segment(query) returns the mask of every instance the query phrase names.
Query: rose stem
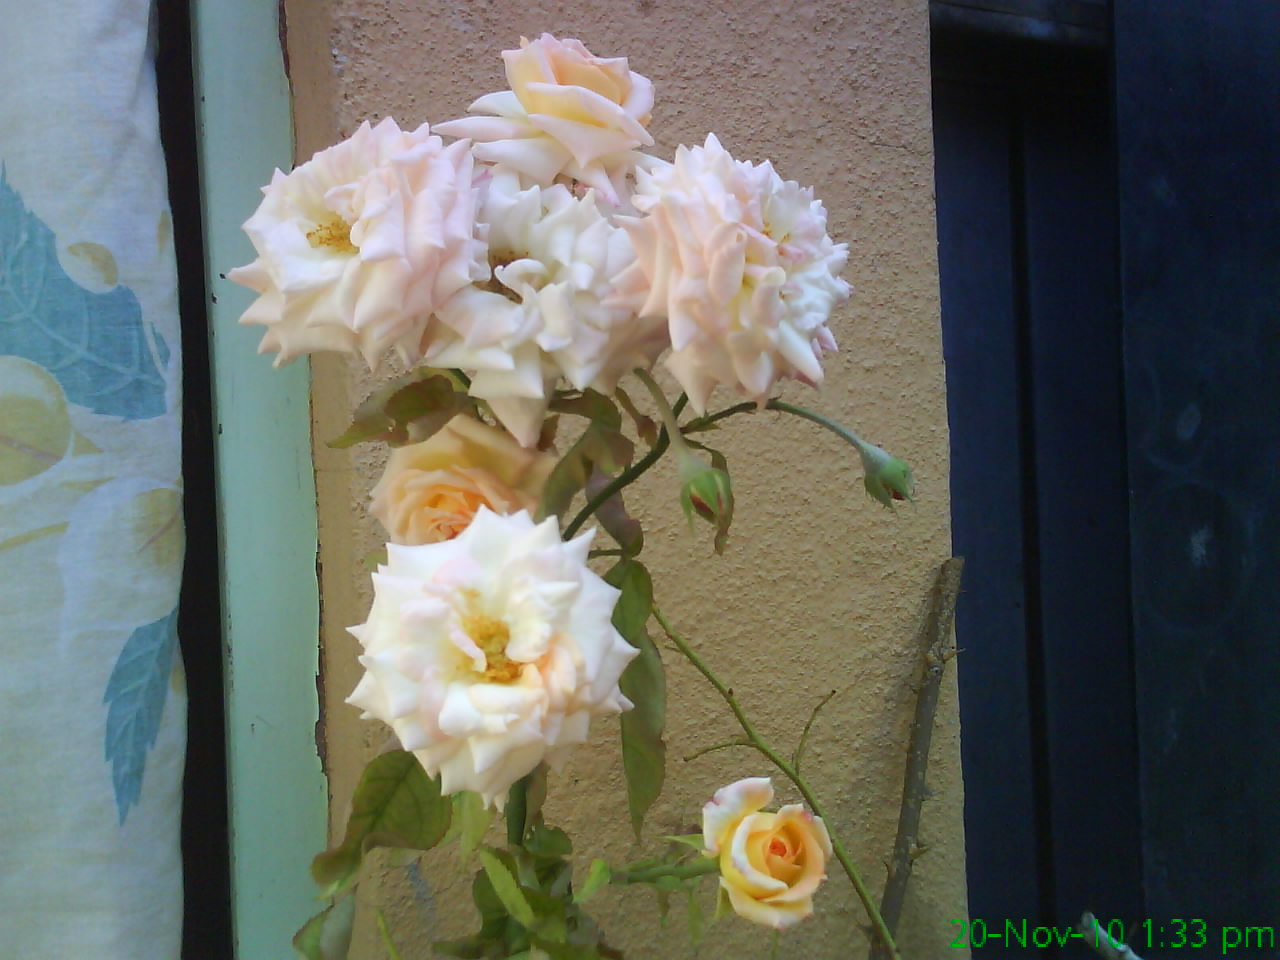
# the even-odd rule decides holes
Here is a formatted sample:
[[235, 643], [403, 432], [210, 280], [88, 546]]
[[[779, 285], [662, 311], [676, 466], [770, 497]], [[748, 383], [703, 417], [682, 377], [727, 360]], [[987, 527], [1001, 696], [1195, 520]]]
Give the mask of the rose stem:
[[663, 864], [634, 871], [615, 871], [611, 882], [620, 884], [647, 883], [666, 877], [673, 877], [677, 879], [690, 879], [720, 871], [719, 859], [711, 857], [700, 857], [690, 863], [673, 865]]
[[[593, 497], [586, 504], [563, 531], [563, 539], [569, 540], [603, 503], [644, 474], [666, 451], [670, 443], [670, 434], [664, 425], [653, 447], [645, 456], [613, 479]], [[682, 393], [671, 410], [673, 417], [678, 417], [687, 402], [687, 397]]]
[[528, 789], [531, 773], [516, 781], [509, 789], [507, 808], [506, 812], [508, 844], [512, 846], [522, 846], [525, 837]]
[[633, 372], [646, 388], [653, 400], [658, 413], [669, 436], [675, 445], [677, 454], [683, 456], [688, 455], [690, 451], [681, 431], [677, 418], [662, 389], [656, 382], [649, 373], [641, 368], [636, 368]]
[[[853, 431], [819, 413], [804, 407], [773, 398], [767, 401], [763, 406], [767, 409], [790, 414], [810, 421], [826, 428], [839, 436], [861, 453], [869, 445]], [[752, 401], [747, 401], [694, 420], [687, 425], [687, 429], [696, 430], [736, 414], [760, 409], [760, 405]]]
[[888, 948], [890, 960], [901, 960], [901, 956], [882, 917], [843, 844], [831, 829], [832, 824], [807, 782], [756, 730], [741, 707], [731, 689], [727, 687], [685, 640], [675, 632], [655, 603], [651, 612], [669, 639], [673, 642], [684, 657], [708, 680], [729, 706], [752, 745], [796, 786], [815, 816], [820, 817], [828, 828], [834, 854], [849, 878], [862, 905], [872, 923], [876, 936]]

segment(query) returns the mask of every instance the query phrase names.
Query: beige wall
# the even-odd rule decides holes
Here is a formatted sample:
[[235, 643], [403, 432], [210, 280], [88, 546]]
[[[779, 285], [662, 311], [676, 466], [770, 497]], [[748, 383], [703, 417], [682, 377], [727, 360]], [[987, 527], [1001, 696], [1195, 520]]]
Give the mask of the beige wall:
[[[916, 661], [910, 645], [932, 572], [949, 553], [946, 417], [938, 313], [925, 0], [789, 3], [763, 0], [586, 0], [578, 4], [425, 0], [286, 0], [300, 156], [350, 133], [362, 119], [392, 115], [405, 125], [453, 119], [478, 95], [504, 87], [499, 51], [545, 30], [582, 39], [599, 55], [624, 55], [657, 85], [652, 129], [661, 156], [714, 130], [740, 159], [771, 158], [784, 177], [813, 185], [829, 210], [832, 236], [850, 242], [854, 298], [832, 320], [842, 352], [827, 362], [828, 383], [819, 394], [792, 384], [785, 395], [847, 422], [914, 465], [920, 506], [890, 515], [865, 497], [853, 452], [816, 428], [771, 414], [731, 423], [718, 437], [728, 454], [739, 505], [729, 553], [714, 558], [706, 528], [692, 538], [681, 521], [671, 471], [655, 470], [629, 499], [646, 520], [648, 560], [661, 601], [737, 691], [764, 732], [789, 749], [816, 699], [834, 687], [839, 692], [816, 725], [806, 767], [870, 884], [879, 890], [896, 823]], [[362, 506], [381, 464], [366, 451], [334, 452], [317, 443], [323, 575], [325, 729], [336, 819], [342, 816], [362, 762], [386, 735], [342, 702], [357, 680], [356, 646], [343, 628], [364, 619], [369, 596], [360, 557], [380, 543]], [[922, 839], [929, 847], [912, 880], [900, 938], [907, 958], [954, 956], [950, 918], [965, 916], [961, 781], [953, 672], [945, 686], [935, 737]], [[726, 750], [686, 763], [681, 757], [736, 733], [731, 717], [690, 668], [670, 653], [669, 785], [649, 817], [647, 836], [695, 831], [702, 803], [724, 782], [770, 772], [749, 750]], [[574, 835], [580, 854], [622, 862], [646, 853], [630, 840], [613, 722], [600, 722], [594, 738], [553, 781], [546, 815]], [[429, 854], [419, 875], [383, 861], [367, 871], [360, 895], [387, 910], [406, 960], [428, 956], [427, 940], [470, 932], [469, 877], [444, 852]], [[648, 890], [609, 890], [597, 897], [595, 911], [613, 943], [635, 958], [693, 957], [680, 915], [661, 930]], [[784, 937], [781, 955], [819, 959], [863, 956], [862, 912], [838, 867], [818, 897], [818, 916]], [[323, 357], [315, 363], [314, 406], [318, 439], [334, 436], [373, 382], [352, 363]], [[767, 933], [733, 917], [712, 928], [702, 957], [769, 957]], [[356, 957], [383, 957], [366, 917], [357, 935]]]

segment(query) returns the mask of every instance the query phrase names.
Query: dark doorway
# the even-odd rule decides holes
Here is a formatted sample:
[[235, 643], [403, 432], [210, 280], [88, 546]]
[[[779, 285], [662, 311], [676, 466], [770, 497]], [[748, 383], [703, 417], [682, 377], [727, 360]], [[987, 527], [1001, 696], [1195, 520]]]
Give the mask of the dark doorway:
[[933, 2], [934, 111], [940, 264], [951, 433], [954, 551], [967, 557], [965, 594], [957, 611], [970, 911], [992, 933], [977, 957], [1094, 956], [1080, 943], [1042, 948], [1010, 941], [1006, 921], [1066, 929], [1086, 910], [1121, 921], [1143, 960], [1217, 946], [1230, 926], [1280, 925], [1280, 807], [1277, 803], [1280, 655], [1280, 126], [1280, 7], [1268, 1], [1208, 5], [1191, 0], [966, 0]]

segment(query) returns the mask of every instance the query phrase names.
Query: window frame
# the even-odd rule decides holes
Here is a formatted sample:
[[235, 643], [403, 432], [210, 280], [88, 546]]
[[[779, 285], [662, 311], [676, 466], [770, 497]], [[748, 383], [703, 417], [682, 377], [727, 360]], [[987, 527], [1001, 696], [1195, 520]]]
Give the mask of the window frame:
[[259, 189], [275, 168], [290, 169], [293, 159], [291, 96], [280, 45], [279, 8], [275, 0], [192, 0], [192, 41], [213, 395], [229, 800], [232, 919], [236, 960], [269, 960], [284, 955], [293, 934], [320, 906], [306, 872], [310, 860], [327, 842], [328, 789], [315, 737], [319, 713], [319, 588], [316, 566], [318, 535], [311, 430], [309, 365], [303, 360], [278, 370], [256, 352], [261, 331], [237, 325], [253, 294], [224, 279], [228, 268], [251, 261], [254, 251], [239, 226], [259, 202]]

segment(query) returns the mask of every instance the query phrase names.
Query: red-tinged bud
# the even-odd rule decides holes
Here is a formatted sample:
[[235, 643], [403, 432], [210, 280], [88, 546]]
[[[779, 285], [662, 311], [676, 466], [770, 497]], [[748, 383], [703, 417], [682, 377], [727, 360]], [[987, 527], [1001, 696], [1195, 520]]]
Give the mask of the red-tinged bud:
[[716, 526], [715, 548], [717, 553], [723, 553], [732, 519], [734, 503], [729, 476], [724, 470], [707, 465], [691, 453], [681, 464], [681, 476], [683, 483], [681, 494], [681, 505], [692, 529], [694, 513]]
[[892, 510], [894, 501], [914, 501], [914, 482], [910, 466], [878, 447], [864, 442], [859, 447], [865, 473], [864, 484], [869, 496]]

